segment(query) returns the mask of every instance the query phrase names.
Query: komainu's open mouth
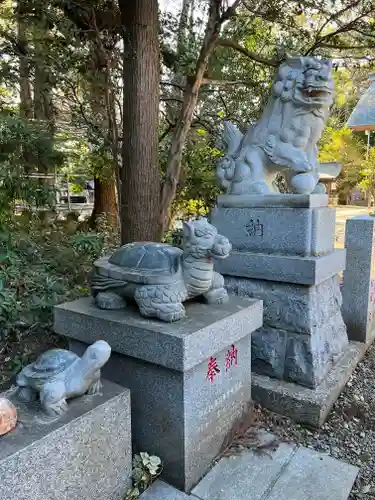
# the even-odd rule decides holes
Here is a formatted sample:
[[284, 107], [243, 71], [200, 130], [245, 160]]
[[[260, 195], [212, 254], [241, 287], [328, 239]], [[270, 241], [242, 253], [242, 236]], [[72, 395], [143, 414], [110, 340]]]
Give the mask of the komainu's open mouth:
[[312, 98], [319, 97], [323, 97], [331, 93], [328, 89], [324, 88], [314, 88], [310, 87], [306, 89], [303, 89], [303, 94], [307, 97]]

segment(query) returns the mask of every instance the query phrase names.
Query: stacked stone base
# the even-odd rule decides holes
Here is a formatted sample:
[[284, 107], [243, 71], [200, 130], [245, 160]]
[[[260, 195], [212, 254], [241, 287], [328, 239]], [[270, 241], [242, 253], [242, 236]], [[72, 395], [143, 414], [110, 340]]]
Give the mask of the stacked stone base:
[[[223, 274], [228, 291], [234, 295], [262, 299], [264, 306], [264, 324], [252, 337], [252, 371], [253, 399], [272, 410], [314, 425], [320, 425], [352, 372], [362, 354], [360, 345], [349, 345], [346, 329], [341, 313], [342, 302], [338, 274], [345, 268], [345, 250], [334, 250], [335, 210], [327, 207], [328, 199], [323, 195], [291, 196], [276, 195], [272, 197], [240, 197], [220, 196], [211, 221], [233, 244], [233, 251], [230, 257], [217, 265], [217, 270]], [[241, 205], [236, 207], [238, 198], [242, 198]]]
[[252, 335], [252, 372], [296, 383], [306, 387], [315, 388], [323, 381], [332, 367], [344, 353], [348, 343], [345, 325], [340, 312], [341, 298], [338, 277], [333, 277], [316, 286], [309, 286], [227, 276], [226, 281], [227, 290], [235, 295], [261, 298], [264, 302], [264, 325]]
[[333, 405], [339, 396], [358, 364], [362, 359], [368, 346], [358, 342], [350, 342], [345, 349], [343, 354], [338, 361], [331, 369], [321, 384], [314, 389], [309, 388], [296, 384], [258, 374], [252, 373], [252, 398], [263, 407], [275, 412], [289, 417], [298, 422], [315, 427], [319, 427], [323, 425]]

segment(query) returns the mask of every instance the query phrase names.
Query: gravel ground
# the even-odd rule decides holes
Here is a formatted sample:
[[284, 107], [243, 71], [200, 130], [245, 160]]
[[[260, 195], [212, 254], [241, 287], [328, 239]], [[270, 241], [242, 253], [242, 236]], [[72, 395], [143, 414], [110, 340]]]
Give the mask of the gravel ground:
[[350, 496], [350, 500], [364, 499], [366, 500], [375, 499], [375, 344], [368, 351], [365, 358], [358, 366], [332, 410], [324, 426], [320, 430], [310, 429], [294, 423], [289, 419], [275, 414], [264, 409], [258, 409], [258, 424], [277, 435], [283, 440], [296, 442], [360, 467], [360, 471]]

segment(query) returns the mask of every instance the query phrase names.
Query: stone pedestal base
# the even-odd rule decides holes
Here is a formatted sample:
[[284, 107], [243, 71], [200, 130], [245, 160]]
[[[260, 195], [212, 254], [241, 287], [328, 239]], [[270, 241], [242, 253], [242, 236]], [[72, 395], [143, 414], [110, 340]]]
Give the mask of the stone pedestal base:
[[160, 456], [164, 463], [164, 478], [179, 489], [189, 491], [208, 470], [236, 420], [242, 416], [251, 398], [251, 333], [262, 325], [262, 305], [260, 301], [233, 297], [229, 303], [218, 306], [211, 306], [195, 302], [186, 304], [187, 318], [172, 325], [142, 318], [136, 308], [129, 307], [121, 311], [103, 311], [95, 307], [89, 298], [58, 306], [55, 310], [55, 331], [71, 338], [71, 348], [79, 354], [96, 339], [103, 338], [111, 345], [114, 352], [103, 370], [104, 376], [131, 389], [132, 398], [133, 443], [136, 451], [146, 451]]
[[315, 389], [311, 389], [295, 384], [256, 374], [252, 374], [252, 399], [265, 408], [275, 412], [289, 417], [298, 422], [317, 427], [323, 425], [333, 405], [342, 391], [357, 365], [363, 357], [368, 346], [357, 342], [350, 342], [339, 361], [333, 367], [323, 382]]
[[131, 482], [131, 468], [132, 461], [131, 448], [130, 391], [104, 380], [101, 395], [79, 397], [69, 402], [69, 411], [58, 419], [52, 420], [41, 412], [39, 403], [24, 405], [8, 395], [18, 409], [19, 419], [16, 430], [0, 438], [0, 499], [5, 500], [122, 500]]
[[345, 325], [340, 313], [341, 297], [338, 277], [335, 276], [315, 286], [309, 286], [254, 279], [226, 276], [225, 281], [228, 292], [239, 296], [256, 297], [264, 301], [264, 326], [252, 335], [252, 368], [253, 372], [297, 383], [306, 387], [315, 388], [323, 381], [332, 367], [343, 354], [348, 343]]
[[[254, 399], [271, 409], [282, 414], [299, 413], [289, 409], [289, 405], [299, 408], [299, 393], [308, 401], [314, 401], [318, 394], [324, 394], [317, 405], [325, 408], [331, 405], [344, 385], [340, 381], [331, 386], [327, 381], [338, 369], [341, 374], [340, 364], [350, 350], [346, 328], [341, 313], [341, 297], [338, 275], [345, 267], [345, 250], [334, 250], [335, 210], [328, 207], [328, 198], [324, 195], [277, 195], [273, 196], [219, 196], [217, 205], [212, 215], [212, 222], [221, 234], [229, 238], [234, 247], [229, 258], [216, 264], [217, 271], [224, 275], [228, 292], [234, 295], [261, 299], [264, 304], [264, 325], [252, 337], [252, 360]], [[340, 380], [347, 380], [351, 372], [349, 367]], [[305, 404], [301, 404], [302, 414], [296, 418], [304, 420]], [[316, 417], [319, 422], [326, 415], [322, 409], [322, 416]]]

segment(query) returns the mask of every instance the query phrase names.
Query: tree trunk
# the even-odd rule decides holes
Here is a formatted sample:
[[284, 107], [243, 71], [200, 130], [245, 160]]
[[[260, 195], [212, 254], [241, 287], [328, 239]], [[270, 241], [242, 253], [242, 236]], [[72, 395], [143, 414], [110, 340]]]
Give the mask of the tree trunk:
[[113, 95], [114, 93], [111, 76], [111, 54], [105, 50], [100, 34], [98, 33], [97, 38], [90, 46], [90, 62], [87, 67], [85, 77], [88, 87], [92, 116], [95, 117], [95, 125], [102, 133], [105, 143], [106, 150], [112, 158], [112, 161], [108, 161], [105, 167], [95, 173], [94, 207], [89, 222], [91, 228], [97, 228], [97, 218], [104, 215], [107, 219], [107, 223], [113, 230], [118, 228], [118, 208], [116, 186], [116, 178], [118, 174], [118, 137]]
[[95, 178], [94, 183], [94, 187], [95, 191], [94, 196], [94, 205], [92, 213], [89, 220], [89, 226], [94, 229], [96, 229], [99, 216], [100, 217], [105, 217], [110, 228], [114, 228], [117, 227], [118, 218], [117, 201], [114, 175], [112, 179], [107, 179]]
[[23, 1], [19, 1], [16, 12], [17, 16], [18, 44], [20, 52], [19, 61], [19, 73], [20, 95], [20, 116], [27, 119], [32, 119], [33, 116], [32, 103], [30, 81], [30, 76], [28, 56], [28, 43], [25, 26], [25, 23], [23, 19]]
[[119, 0], [124, 36], [123, 82], [124, 88], [123, 111], [123, 134], [122, 167], [120, 172], [121, 190], [121, 207], [120, 211], [122, 242], [125, 243], [137, 240], [150, 241], [156, 240], [160, 234], [158, 226], [160, 199], [160, 177], [158, 161], [158, 131], [160, 66], [159, 59], [158, 18], [158, 0]]
[[[174, 69], [174, 73], [171, 79], [172, 85], [166, 86], [163, 93], [168, 99], [165, 103], [166, 113], [170, 124], [174, 124], [176, 123], [181, 110], [181, 103], [183, 100], [183, 95], [184, 83], [186, 79], [186, 69], [183, 65], [183, 60], [186, 49], [191, 43], [195, 43], [195, 36], [191, 29], [189, 31], [189, 13], [192, 6], [193, 0], [183, 0], [177, 35], [177, 40], [176, 61]], [[168, 133], [174, 128], [170, 126]]]
[[42, 63], [37, 63], [35, 67], [34, 92], [34, 115], [35, 119], [45, 122], [52, 134], [54, 131], [54, 114], [52, 98], [48, 72], [47, 72]]

